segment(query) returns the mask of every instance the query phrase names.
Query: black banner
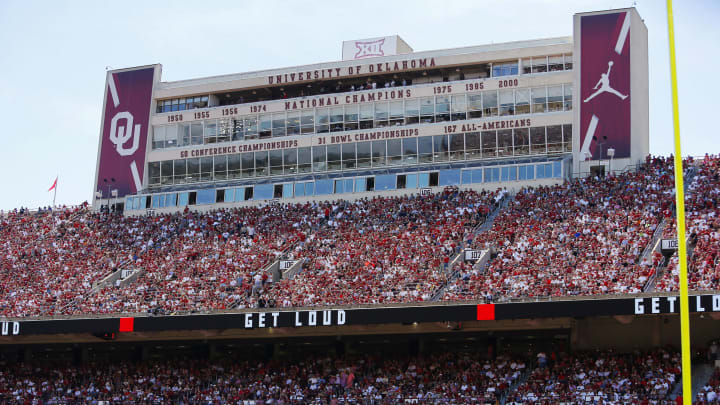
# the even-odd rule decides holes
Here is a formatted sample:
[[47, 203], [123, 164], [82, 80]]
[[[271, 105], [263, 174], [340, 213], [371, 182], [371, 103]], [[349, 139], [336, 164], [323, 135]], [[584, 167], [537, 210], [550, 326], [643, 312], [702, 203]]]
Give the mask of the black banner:
[[[437, 322], [487, 320], [530, 319], [624, 315], [650, 315], [679, 313], [679, 296], [661, 296], [632, 298], [569, 300], [494, 304], [416, 305], [354, 309], [324, 309], [299, 311], [287, 309], [216, 314], [106, 318], [0, 321], [1, 336], [48, 334], [95, 333], [118, 332], [153, 332], [179, 330], [207, 330], [306, 327]], [[720, 294], [689, 296], [690, 312], [720, 312]]]

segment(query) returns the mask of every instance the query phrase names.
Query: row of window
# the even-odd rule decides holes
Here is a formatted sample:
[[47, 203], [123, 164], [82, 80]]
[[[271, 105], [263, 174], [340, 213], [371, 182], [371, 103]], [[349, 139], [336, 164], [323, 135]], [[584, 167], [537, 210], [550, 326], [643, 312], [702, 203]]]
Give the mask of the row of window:
[[181, 111], [208, 107], [208, 96], [197, 96], [195, 97], [187, 97], [158, 101], [156, 111], [157, 113], [168, 112]]
[[273, 113], [159, 126], [154, 126], [153, 149], [160, 149], [181, 146], [208, 144], [304, 134], [323, 133], [437, 122], [454, 121], [488, 117], [572, 110], [572, 84], [516, 89], [492, 90], [474, 93], [370, 103], [288, 112]]
[[242, 153], [222, 156], [181, 159], [148, 163], [149, 186], [166, 185], [303, 173], [320, 172], [392, 166], [516, 156], [538, 155], [571, 152], [572, 146], [572, 124], [561, 125], [429, 136], [413, 138], [384, 140], [336, 145], [293, 148], [280, 150]]
[[[568, 70], [572, 70], [573, 66], [573, 54], [560, 54], [562, 55], [543, 56], [503, 62], [497, 62], [492, 64], [491, 77], [497, 77], [524, 74], [535, 74]], [[208, 96], [178, 98], [167, 100], [160, 100], [157, 104], [156, 112], [161, 113], [188, 110], [198, 108], [204, 108], [208, 106]]]
[[209, 189], [190, 192], [159, 194], [149, 196], [127, 197], [126, 208], [132, 210], [150, 208], [154, 209], [179, 206], [239, 202], [250, 200], [264, 200], [276, 198], [288, 198], [374, 191], [383, 191], [401, 189], [412, 189], [436, 186], [446, 186], [515, 181], [524, 181], [528, 180], [563, 177], [562, 161], [547, 163], [466, 169], [453, 169], [421, 173], [394, 174], [360, 177], [258, 185], [223, 189]]

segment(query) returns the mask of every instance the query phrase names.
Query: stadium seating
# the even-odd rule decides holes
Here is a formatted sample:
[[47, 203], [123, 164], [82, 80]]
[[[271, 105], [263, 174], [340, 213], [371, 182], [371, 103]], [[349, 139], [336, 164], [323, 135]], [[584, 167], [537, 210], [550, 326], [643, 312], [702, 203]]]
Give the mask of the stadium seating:
[[[90, 363], [83, 365], [43, 363], [17, 363], [0, 368], [0, 402], [31, 403], [42, 400], [46, 403], [96, 403], [103, 400], [112, 403], [236, 403], [328, 403], [460, 403], [493, 404], [502, 399], [511, 404], [637, 403], [665, 400], [679, 381], [680, 362], [678, 353], [668, 349], [653, 350], [622, 355], [609, 350], [583, 353], [552, 353], [546, 357], [540, 354], [531, 362], [508, 354], [489, 359], [477, 351], [457, 351], [430, 353], [418, 356], [404, 355], [376, 356], [365, 354], [336, 358], [318, 356], [294, 360], [254, 360], [225, 358], [216, 360], [167, 359], [143, 362]], [[708, 385], [717, 383], [717, 375]]]
[[[642, 291], [661, 259], [659, 255], [642, 256], [658, 224], [665, 218], [665, 236], [674, 238], [672, 159], [652, 158], [638, 171], [602, 178], [584, 178], [556, 186], [523, 189], [499, 211], [489, 230], [476, 233], [503, 193], [451, 189], [429, 196], [378, 197], [361, 200], [260, 206], [201, 212], [186, 211], [170, 215], [126, 217], [109, 213], [94, 213], [85, 206], [47, 212], [11, 212], [0, 217], [0, 317], [26, 317], [92, 314], [141, 313], [164, 314], [256, 307], [284, 307], [373, 304], [426, 301], [439, 296], [444, 300], [490, 299], [496, 301], [542, 297], [633, 293]], [[687, 223], [695, 245], [690, 268], [691, 289], [717, 289], [720, 284], [720, 268], [717, 263], [720, 234], [717, 229], [718, 167], [720, 158], [709, 156], [698, 162], [690, 160], [686, 164], [698, 167], [698, 175], [690, 186]], [[291, 279], [275, 280], [263, 269], [281, 257], [302, 261], [301, 270]], [[464, 247], [490, 250], [492, 258], [486, 268], [459, 260], [451, 270], [446, 267]], [[671, 291], [677, 287], [676, 259], [656, 281], [657, 290]], [[119, 269], [137, 269], [134, 280], [115, 283], [101, 282]]]
[[463, 273], [444, 295], [444, 300], [491, 298], [496, 300], [556, 296], [636, 293], [641, 291], [653, 269], [651, 260], [640, 261], [641, 256], [661, 219], [672, 203], [672, 181], [670, 160], [656, 159], [636, 173], [627, 173], [602, 179], [585, 177], [563, 185], [523, 190], [517, 194], [514, 201], [495, 219], [492, 230], [475, 239], [475, 247], [494, 251], [496, 255], [486, 270], [474, 268]]
[[680, 379], [680, 354], [671, 350], [656, 349], [645, 353], [620, 354], [609, 351], [599, 351], [561, 356], [554, 360], [548, 359], [547, 367], [539, 366], [533, 370], [527, 381], [519, 386], [510, 394], [506, 403], [511, 404], [544, 403], [551, 404], [607, 403], [648, 403], [643, 401], [649, 400], [656, 404], [667, 399], [675, 385]]
[[334, 204], [332, 211], [328, 213], [328, 226], [324, 227], [293, 253], [293, 257], [305, 261], [302, 272], [292, 280], [278, 283], [271, 293], [282, 306], [305, 306], [427, 301], [447, 279], [446, 265], [459, 251], [468, 234], [483, 221], [495, 204], [498, 193], [446, 190], [446, 192], [430, 197], [377, 198], [349, 203]]
[[[720, 209], [718, 205], [720, 198], [720, 156], [707, 156], [698, 163], [699, 170], [694, 180], [688, 187], [688, 192], [686, 198], [686, 234], [692, 250], [688, 265], [688, 276], [689, 288], [693, 290], [715, 290], [720, 286]], [[679, 272], [678, 265], [678, 257], [676, 253], [671, 258], [665, 272], [656, 284], [656, 289], [660, 291], [676, 291], [678, 287]], [[676, 225], [673, 217], [666, 229], [663, 238], [677, 239]]]

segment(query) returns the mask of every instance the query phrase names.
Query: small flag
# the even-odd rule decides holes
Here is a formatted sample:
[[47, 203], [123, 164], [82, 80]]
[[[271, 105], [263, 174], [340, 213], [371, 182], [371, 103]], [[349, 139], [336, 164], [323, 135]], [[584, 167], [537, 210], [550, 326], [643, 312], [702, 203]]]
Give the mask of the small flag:
[[57, 176], [56, 178], [52, 185], [48, 190], [48, 192], [51, 191], [56, 188], [57, 184], [58, 178]]

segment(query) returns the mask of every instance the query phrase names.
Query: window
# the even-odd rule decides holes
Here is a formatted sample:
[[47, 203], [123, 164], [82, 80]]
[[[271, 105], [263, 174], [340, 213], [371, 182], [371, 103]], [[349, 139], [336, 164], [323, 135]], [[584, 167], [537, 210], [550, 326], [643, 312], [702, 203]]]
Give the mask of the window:
[[449, 135], [450, 140], [449, 145], [449, 153], [451, 161], [458, 160], [464, 160], [465, 156], [464, 134], [460, 133], [458, 134], [453, 134]]
[[465, 120], [466, 118], [467, 105], [466, 102], [466, 97], [463, 93], [462, 95], [453, 95], [451, 99], [452, 105], [452, 109], [451, 118], [453, 121], [460, 120]]
[[521, 180], [533, 180], [534, 178], [534, 165], [524, 165], [518, 167], [518, 179]]
[[150, 162], [149, 164], [148, 162], [149, 180], [149, 184], [152, 185], [159, 185], [160, 183], [160, 162]]
[[[268, 175], [268, 164], [269, 160], [267, 151], [260, 152], [255, 152], [255, 176], [264, 176]], [[257, 196], [257, 191], [256, 194]]]
[[298, 148], [297, 151], [298, 173], [307, 173], [312, 171], [311, 148], [309, 147], [304, 147], [302, 148]]
[[270, 114], [259, 115], [259, 128], [258, 132], [259, 138], [267, 138], [271, 137], [272, 133], [272, 120]]
[[417, 188], [418, 179], [418, 175], [416, 174], [407, 174], [406, 177], [406, 187], [409, 188]]
[[366, 104], [360, 104], [360, 129], [366, 129], [373, 128], [374, 110], [373, 104], [370, 103]]
[[342, 144], [342, 164], [343, 170], [350, 169], [354, 169], [356, 166], [356, 158], [355, 143]]
[[514, 115], [514, 95], [513, 90], [499, 90], [499, 100], [500, 106], [499, 113], [501, 116]]
[[227, 203], [232, 202], [234, 202], [235, 189], [230, 188], [232, 189], [218, 190], [223, 192], [223, 201]]
[[217, 143], [217, 120], [206, 120], [204, 123], [204, 139], [203, 143], [208, 144]]
[[233, 129], [233, 119], [219, 119], [218, 122], [217, 143], [224, 142], [228, 142], [231, 140]]
[[492, 168], [485, 168], [484, 171], [484, 181], [487, 182], [498, 182], [499, 180], [499, 168], [495, 167], [490, 167]]
[[236, 118], [232, 120], [232, 141], [239, 141], [244, 139], [244, 132], [245, 134], [244, 126], [244, 122], [243, 118]]
[[563, 138], [563, 151], [566, 152], [571, 152], [572, 150], [572, 125], [570, 124], [566, 124], [562, 126]]
[[485, 131], [481, 133], [482, 145], [482, 157], [495, 157], [497, 153], [497, 146], [496, 131]]
[[513, 143], [512, 130], [509, 129], [497, 131], [498, 146], [497, 151], [498, 156], [512, 156], [513, 152]]
[[568, 111], [572, 110], [572, 92], [573, 88], [572, 84], [565, 84], [564, 86], [563, 84], [564, 98], [564, 110]]
[[531, 154], [542, 154], [546, 153], [545, 127], [530, 127], [530, 132]]
[[422, 188], [430, 186], [429, 185], [429, 174], [431, 173], [422, 173], [418, 174], [418, 188]]
[[561, 71], [564, 69], [563, 56], [564, 55], [557, 55], [553, 56], [549, 56], [548, 59], [548, 70], [552, 72], [555, 71]]
[[283, 149], [283, 168], [285, 169], [282, 171], [286, 174], [292, 174], [297, 173], [297, 157], [298, 149]]
[[213, 181], [213, 157], [201, 157], [200, 160], [200, 181]]
[[514, 155], [525, 155], [529, 154], [529, 130], [526, 128], [522, 128], [518, 129], [513, 129]]
[[274, 150], [269, 152], [270, 175], [274, 175], [283, 174], [283, 150]]
[[562, 86], [551, 86], [547, 88], [548, 93], [547, 102], [547, 110], [551, 112], [556, 111], [563, 111], [563, 90]]
[[366, 190], [366, 178], [356, 178], [355, 181], [355, 191], [358, 192], [365, 192]]
[[515, 89], [515, 114], [526, 114], [530, 113], [530, 89]]
[[199, 158], [191, 158], [187, 160], [187, 173], [186, 180], [188, 183], [192, 182], [196, 182], [200, 180], [200, 162]]
[[571, 54], [565, 54], [564, 57], [565, 70], [572, 70], [573, 66], [573, 55]]
[[483, 103], [483, 116], [498, 116], [498, 106], [497, 91], [492, 91], [486, 91], [482, 93]]
[[532, 72], [532, 63], [531, 58], [526, 58], [521, 60], [522, 73], [525, 74], [531, 74]]
[[177, 194], [167, 194], [165, 200], [165, 207], [175, 207], [177, 204]]
[[375, 112], [375, 127], [386, 127], [388, 124], [388, 102], [378, 102], [374, 104]]
[[243, 119], [244, 127], [245, 139], [258, 139], [258, 120], [256, 116], [250, 116]]
[[173, 160], [174, 172], [174, 184], [181, 184], [186, 182], [187, 171], [186, 166], [186, 160], [184, 159]]
[[549, 153], [559, 153], [563, 151], [562, 135], [562, 131], [560, 126], [547, 126], [547, 147]]
[[152, 149], [161, 149], [165, 147], [165, 138], [166, 126], [155, 126], [153, 129], [153, 136]]
[[400, 139], [392, 139], [387, 141], [387, 159], [388, 165], [397, 165], [402, 163], [402, 148]]
[[301, 133], [304, 134], [312, 133], [315, 131], [314, 124], [315, 119], [315, 115], [313, 110], [305, 110], [301, 112]]
[[403, 164], [413, 164], [417, 163], [417, 138], [407, 138], [402, 140], [402, 144]]
[[427, 98], [422, 98], [418, 101], [420, 101], [420, 122], [425, 123], [430, 123], [434, 122], [434, 113], [435, 111], [434, 100], [431, 96]]
[[470, 133], [465, 133], [465, 159], [477, 159], [481, 157], [480, 140], [480, 132], [472, 132]]
[[241, 178], [241, 160], [239, 154], [228, 155], [228, 178], [230, 179]]
[[186, 193], [179, 193], [178, 196], [178, 203], [177, 205], [181, 207], [189, 205], [189, 193], [185, 192]]
[[327, 169], [326, 150], [326, 146], [312, 146], [313, 172], [319, 172], [326, 171]]
[[196, 196], [196, 204], [200, 205], [207, 204], [211, 204], [215, 203], [216, 194], [215, 189], [206, 189], [202, 190], [198, 190]]
[[195, 145], [199, 145], [203, 144], [203, 126], [202, 122], [195, 122], [191, 123], [191, 144]]
[[448, 160], [448, 150], [449, 152], [448, 143], [448, 139], [447, 135], [438, 135], [433, 137], [433, 142], [434, 150], [433, 157], [435, 162], [446, 161]]
[[561, 178], [563, 177], [562, 172], [562, 163], [561, 161], [557, 161], [552, 163], [552, 176], [556, 178]]
[[251, 151], [248, 153], [244, 153], [241, 155], [242, 167], [242, 178], [255, 177], [255, 171], [254, 164], [255, 166], [254, 155]]
[[511, 181], [516, 181], [517, 179], [517, 166], [507, 166], [501, 168], [501, 176], [500, 180], [504, 182]]
[[234, 201], [237, 202], [241, 202], [246, 200], [245, 196], [246, 192], [246, 188], [235, 188], [234, 197]]
[[366, 168], [371, 166], [371, 142], [358, 142], [357, 145], [357, 168]]
[[283, 112], [279, 113], [272, 113], [272, 137], [286, 136], [286, 114]]
[[343, 111], [343, 107], [334, 107], [329, 110], [330, 114], [330, 132], [334, 132], [343, 131], [344, 127], [343, 126], [343, 117], [344, 119]]
[[378, 167], [386, 165], [386, 150], [385, 141], [372, 141], [372, 167]]
[[532, 73], [543, 73], [548, 71], [547, 64], [547, 57], [533, 57], [532, 60]]
[[472, 182], [475, 183], [482, 183], [483, 181], [483, 170], [481, 169], [476, 169], [472, 170]]
[[536, 165], [536, 178], [539, 179], [549, 178], [552, 177], [552, 165], [549, 163], [545, 164], [540, 164]]
[[333, 188], [334, 182], [330, 179], [326, 179], [322, 180], [317, 180], [315, 183], [315, 191], [314, 195], [327, 195], [333, 193]]
[[186, 123], [184, 124], [180, 124], [179, 128], [179, 132], [178, 145], [181, 146], [192, 145], [191, 136], [191, 124]]
[[341, 169], [341, 145], [328, 145], [327, 148], [327, 162], [328, 170], [332, 171]]
[[274, 184], [259, 184], [254, 186], [254, 193], [253, 200], [265, 200], [272, 199], [274, 195]]
[[300, 111], [294, 112], [288, 112], [287, 117], [287, 135], [289, 136], [293, 135], [297, 135], [301, 133], [301, 124]]
[[538, 88], [532, 88], [532, 113], [541, 113], [546, 111], [546, 87], [540, 87]]
[[468, 119], [475, 118], [482, 118], [482, 100], [481, 93], [477, 93], [473, 94], [467, 94], [467, 104], [468, 114], [467, 112]]
[[435, 122], [444, 122], [450, 120], [450, 98], [447, 96], [436, 96], [435, 107]]
[[167, 161], [161, 161], [161, 184], [166, 185], [173, 184], [173, 163], [172, 159]]
[[431, 136], [425, 136], [423, 137], [419, 137], [418, 140], [419, 162], [422, 163], [432, 162], [433, 154], [433, 141]]
[[227, 171], [228, 166], [227, 161], [227, 156], [215, 156], [214, 159], [214, 176], [215, 180], [223, 180], [228, 178]]
[[461, 171], [460, 169], [456, 169], [452, 170], [443, 170], [439, 172], [439, 180], [438, 185], [443, 186], [460, 185], [460, 181]]
[[495, 77], [511, 75], [518, 75], [518, 61], [510, 61], [508, 62], [493, 63], [492, 68], [492, 76]]
[[392, 190], [396, 189], [396, 175], [379, 175], [375, 177], [375, 190], [381, 191], [386, 190]]
[[404, 115], [403, 117], [404, 110], [403, 105], [403, 101], [391, 101], [389, 104], [389, 125], [392, 126], [403, 125], [404, 121]]
[[419, 99], [410, 99], [405, 101], [405, 114], [404, 112], [405, 120], [406, 125], [414, 124], [419, 122], [420, 109], [419, 104]]
[[357, 130], [359, 127], [358, 121], [359, 121], [359, 105], [352, 105], [350, 106], [346, 106], [344, 109], [345, 114], [344, 119], [344, 130]]
[[287, 183], [282, 185], [282, 198], [292, 198], [293, 196], [293, 184], [291, 183]]

